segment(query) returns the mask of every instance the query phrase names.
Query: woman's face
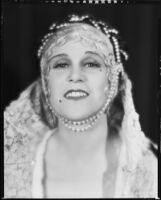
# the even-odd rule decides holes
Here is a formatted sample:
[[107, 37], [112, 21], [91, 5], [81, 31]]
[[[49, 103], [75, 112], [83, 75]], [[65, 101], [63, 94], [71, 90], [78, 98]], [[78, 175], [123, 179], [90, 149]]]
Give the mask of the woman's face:
[[50, 69], [48, 80], [49, 82], [50, 100], [51, 104], [58, 113], [63, 116], [69, 118], [73, 120], [80, 120], [89, 116], [95, 113], [102, 107], [105, 102], [106, 98], [105, 91], [104, 91], [107, 86], [107, 67], [104, 62], [104, 59], [98, 51], [92, 47], [83, 45], [81, 42], [71, 41], [62, 46], [53, 47], [53, 54], [48, 62]]

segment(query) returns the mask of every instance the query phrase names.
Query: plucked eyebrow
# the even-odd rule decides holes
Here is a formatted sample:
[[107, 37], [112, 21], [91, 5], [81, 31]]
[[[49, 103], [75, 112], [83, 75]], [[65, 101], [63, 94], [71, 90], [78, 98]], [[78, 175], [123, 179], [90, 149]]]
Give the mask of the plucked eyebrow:
[[54, 56], [53, 56], [47, 61], [49, 62], [53, 59], [61, 57], [67, 57], [69, 55], [65, 54], [59, 54]]
[[[56, 58], [63, 57], [68, 57], [68, 55], [63, 53], [61, 54], [59, 54], [51, 57], [48, 61], [49, 62], [54, 59]], [[98, 53], [91, 51], [86, 51], [85, 54], [89, 54], [97, 56], [101, 58], [102, 60], [102, 58]]]
[[103, 59], [100, 54], [99, 54], [96, 52], [90, 51], [86, 51], [85, 54], [90, 54], [95, 55], [101, 58], [102, 59]]
[[92, 51], [86, 51], [85, 54], [90, 54], [96, 56], [98, 56], [103, 62], [106, 67], [105, 59], [103, 58], [104, 57], [99, 54], [99, 53]]

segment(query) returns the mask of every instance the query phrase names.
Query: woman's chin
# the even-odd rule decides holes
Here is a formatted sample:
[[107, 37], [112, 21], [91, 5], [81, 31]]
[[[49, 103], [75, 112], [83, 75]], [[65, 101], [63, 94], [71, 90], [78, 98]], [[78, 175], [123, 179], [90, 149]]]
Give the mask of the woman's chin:
[[64, 117], [69, 119], [72, 120], [76, 121], [83, 120], [86, 118], [87, 118], [93, 114], [89, 112], [90, 113], [84, 113], [76, 112], [78, 113], [73, 112], [75, 113], [69, 112], [71, 113], [65, 113], [61, 115], [64, 116]]
[[92, 106], [90, 110], [89, 107], [81, 107], [81, 110], [80, 108], [74, 109], [76, 108], [68, 109], [69, 107], [67, 108], [63, 110], [63, 109], [59, 112], [58, 113], [62, 116], [68, 119], [76, 121], [81, 120], [83, 120], [97, 113], [100, 109], [101, 108], [97, 108], [96, 110], [96, 106], [94, 109]]
[[76, 115], [66, 115], [65, 117], [71, 120], [76, 121], [84, 120], [84, 119], [89, 117], [89, 115], [78, 115], [80, 116]]

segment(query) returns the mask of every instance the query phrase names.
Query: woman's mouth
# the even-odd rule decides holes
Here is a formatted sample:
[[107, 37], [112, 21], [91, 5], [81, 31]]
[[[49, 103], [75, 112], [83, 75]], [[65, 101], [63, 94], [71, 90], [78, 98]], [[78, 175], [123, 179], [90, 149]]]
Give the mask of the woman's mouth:
[[89, 93], [83, 90], [78, 89], [76, 90], [68, 90], [64, 95], [65, 98], [67, 99], [74, 100], [78, 100], [83, 99], [89, 96]]

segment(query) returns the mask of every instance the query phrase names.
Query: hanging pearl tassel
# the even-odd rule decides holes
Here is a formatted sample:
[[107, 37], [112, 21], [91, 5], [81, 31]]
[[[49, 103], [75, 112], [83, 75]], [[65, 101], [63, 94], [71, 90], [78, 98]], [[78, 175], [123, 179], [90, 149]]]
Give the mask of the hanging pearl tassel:
[[125, 60], [128, 60], [128, 54], [124, 51], [120, 49], [120, 53], [122, 53], [125, 58]]

